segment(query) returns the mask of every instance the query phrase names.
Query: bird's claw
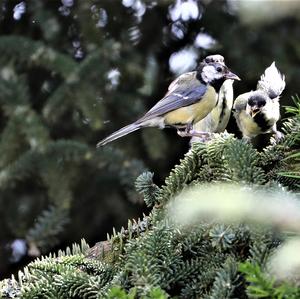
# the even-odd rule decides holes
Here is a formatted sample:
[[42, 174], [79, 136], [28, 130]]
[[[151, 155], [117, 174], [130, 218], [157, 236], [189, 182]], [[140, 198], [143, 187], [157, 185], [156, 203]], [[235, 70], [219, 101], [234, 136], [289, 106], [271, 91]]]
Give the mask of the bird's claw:
[[275, 131], [273, 136], [272, 137], [270, 141], [271, 144], [276, 145], [280, 140], [284, 138], [284, 134], [283, 133], [279, 131]]
[[208, 132], [204, 132], [192, 130], [177, 130], [177, 134], [181, 137], [196, 137], [203, 138], [207, 139], [206, 138], [211, 136], [212, 135]]
[[208, 132], [204, 132], [200, 131], [191, 130], [190, 133], [192, 137], [201, 137], [199, 138], [207, 137], [207, 138], [211, 136], [212, 135]]
[[212, 135], [208, 136], [202, 135], [204, 136], [198, 137], [199, 136], [195, 137], [195, 136], [191, 138], [191, 142], [190, 140], [191, 143], [198, 142], [205, 143], [211, 140]]

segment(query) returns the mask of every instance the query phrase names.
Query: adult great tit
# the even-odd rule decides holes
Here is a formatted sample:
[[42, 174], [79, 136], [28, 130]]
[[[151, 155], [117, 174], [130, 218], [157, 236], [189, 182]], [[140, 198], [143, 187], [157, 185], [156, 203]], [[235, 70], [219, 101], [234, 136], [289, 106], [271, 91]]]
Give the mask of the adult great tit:
[[146, 127], [157, 127], [161, 128], [168, 127], [173, 127], [177, 129], [177, 132], [181, 137], [202, 136], [205, 132], [197, 132], [193, 130], [193, 124], [202, 119], [214, 108], [217, 103], [217, 96], [221, 86], [226, 79], [240, 80], [238, 76], [233, 73], [223, 64], [216, 62], [205, 63], [201, 62], [192, 77], [189, 73], [180, 76], [170, 84], [168, 91], [164, 97], [142, 117], [133, 123], [118, 130], [107, 137], [98, 143], [97, 147], [102, 146], [112, 141], [139, 129]]
[[284, 89], [285, 87], [285, 77], [280, 73], [275, 64], [274, 61], [265, 71], [258, 82], [256, 90], [245, 93], [237, 97], [234, 103], [233, 109], [237, 124], [245, 139], [250, 139], [260, 134], [273, 133], [276, 140], [280, 139], [282, 137], [282, 133], [277, 130], [276, 124], [280, 117], [280, 112], [279, 97]]
[[[233, 84], [234, 80], [229, 79], [225, 80], [220, 89], [218, 95], [218, 103], [210, 113], [203, 119], [198, 122], [194, 125], [194, 129], [197, 130], [212, 133], [219, 133], [224, 132], [226, 128], [230, 118], [233, 104]], [[210, 55], [205, 58], [203, 62], [209, 63], [210, 62], [218, 62], [222, 64], [225, 64], [223, 56], [219, 55]], [[191, 142], [202, 141], [202, 138], [196, 136], [191, 138]]]

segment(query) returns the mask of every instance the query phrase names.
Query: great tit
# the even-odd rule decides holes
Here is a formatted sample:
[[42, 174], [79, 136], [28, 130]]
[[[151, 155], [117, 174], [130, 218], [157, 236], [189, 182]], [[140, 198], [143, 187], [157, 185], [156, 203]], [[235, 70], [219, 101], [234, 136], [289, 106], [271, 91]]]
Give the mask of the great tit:
[[256, 90], [245, 93], [237, 97], [234, 103], [233, 109], [237, 124], [245, 139], [250, 139], [260, 134], [273, 133], [276, 140], [282, 138], [282, 133], [277, 130], [276, 124], [280, 117], [280, 112], [279, 97], [284, 89], [285, 87], [285, 76], [280, 73], [275, 64], [274, 61], [265, 71], [258, 81]]
[[[212, 133], [217, 133], [224, 132], [226, 128], [230, 118], [233, 104], [233, 84], [234, 80], [226, 79], [222, 85], [218, 94], [218, 103], [210, 113], [203, 119], [198, 122], [194, 125], [194, 129], [197, 130]], [[222, 64], [225, 64], [223, 56], [219, 55], [210, 55], [205, 58], [203, 62], [209, 63], [210, 62], [218, 62]], [[202, 138], [198, 137], [192, 137], [191, 142], [202, 141]]]
[[171, 83], [165, 96], [143, 116], [135, 122], [116, 131], [98, 143], [97, 147], [102, 146], [114, 140], [144, 127], [157, 127], [161, 128], [168, 127], [173, 127], [177, 129], [177, 133], [182, 137], [201, 136], [206, 132], [197, 132], [193, 130], [193, 124], [202, 119], [216, 106], [218, 98], [217, 95], [225, 79], [240, 80], [240, 78], [229, 70], [226, 65], [216, 62], [205, 63], [201, 62], [192, 76], [188, 73], [181, 75]]

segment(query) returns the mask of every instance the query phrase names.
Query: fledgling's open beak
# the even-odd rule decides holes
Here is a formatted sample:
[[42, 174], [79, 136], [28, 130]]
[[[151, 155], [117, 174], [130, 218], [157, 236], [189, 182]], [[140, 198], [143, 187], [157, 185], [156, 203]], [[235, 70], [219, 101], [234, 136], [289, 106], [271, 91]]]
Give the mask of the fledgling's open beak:
[[250, 111], [250, 115], [252, 118], [255, 117], [256, 114], [260, 112], [260, 108], [256, 107], [258, 106], [254, 106], [252, 107], [251, 107]]
[[232, 72], [228, 70], [229, 71], [225, 74], [225, 78], [228, 79], [236, 80], [241, 81], [241, 80], [237, 75]]

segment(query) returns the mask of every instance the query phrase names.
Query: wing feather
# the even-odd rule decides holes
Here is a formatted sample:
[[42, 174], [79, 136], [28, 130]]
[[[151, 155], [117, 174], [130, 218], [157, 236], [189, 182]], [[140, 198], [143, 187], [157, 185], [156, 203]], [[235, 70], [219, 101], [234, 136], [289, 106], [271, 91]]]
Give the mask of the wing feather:
[[249, 93], [245, 93], [238, 96], [235, 101], [233, 106], [233, 110], [238, 111], [236, 112], [243, 110], [247, 109], [246, 108], [249, 97], [252, 92], [247, 92]]
[[187, 81], [196, 80], [197, 80], [196, 77], [197, 72], [195, 71], [191, 72], [185, 73], [181, 75], [172, 82], [171, 83], [168, 88], [168, 91], [165, 96], [169, 95], [170, 93], [179, 88], [182, 84], [186, 84]]
[[[203, 84], [198, 80], [194, 78], [195, 79], [191, 80], [185, 80], [179, 84], [179, 81], [176, 82], [176, 80], [172, 82], [169, 88], [169, 91], [163, 99], [162, 99], [154, 106], [141, 118], [135, 123], [143, 122], [156, 117], [161, 116], [176, 109], [191, 105], [196, 103], [201, 100], [201, 99], [207, 90], [207, 86]], [[186, 75], [190, 74], [194, 77], [192, 73], [183, 74]], [[177, 80], [181, 78], [181, 75]]]

